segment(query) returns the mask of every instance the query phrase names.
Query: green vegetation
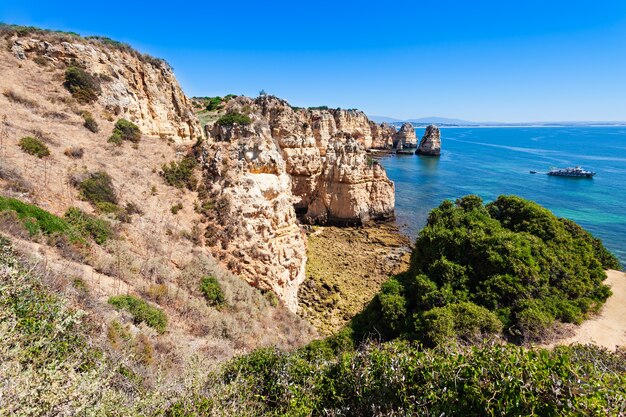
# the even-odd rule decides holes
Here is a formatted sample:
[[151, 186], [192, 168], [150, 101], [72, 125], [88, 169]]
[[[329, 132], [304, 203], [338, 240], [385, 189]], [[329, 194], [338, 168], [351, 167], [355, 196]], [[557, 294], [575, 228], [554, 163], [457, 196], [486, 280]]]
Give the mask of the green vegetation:
[[253, 121], [249, 117], [240, 113], [235, 112], [231, 112], [219, 118], [216, 123], [221, 126], [228, 126], [236, 124], [243, 125], [248, 125]]
[[225, 299], [220, 285], [216, 278], [211, 276], [203, 276], [200, 282], [200, 290], [206, 299], [208, 304], [212, 306], [217, 307], [221, 306], [225, 303]]
[[82, 103], [90, 103], [97, 100], [98, 97], [101, 92], [100, 82], [98, 78], [85, 71], [83, 68], [76, 66], [71, 66], [66, 69], [64, 86], [72, 95], [75, 98]]
[[309, 107], [306, 109], [311, 110], [329, 110], [329, 107], [327, 106], [316, 106], [314, 107]]
[[176, 215], [183, 207], [182, 203], [178, 203], [172, 206], [170, 210], [172, 214]]
[[63, 218], [54, 215], [36, 206], [22, 202], [18, 200], [0, 196], [0, 212], [8, 211], [16, 213], [17, 218], [28, 232], [30, 236], [35, 236], [41, 234], [48, 236], [64, 236], [74, 243], [85, 243], [85, 239], [92, 239], [98, 244], [102, 244], [113, 235], [110, 225], [105, 221], [83, 212], [77, 208], [71, 208], [67, 210]]
[[223, 108], [223, 100], [221, 97], [217, 96], [215, 97], [211, 97], [207, 98], [207, 102], [206, 109], [208, 111], [215, 111], [219, 110]]
[[86, 213], [77, 208], [72, 207], [68, 209], [64, 215], [64, 218], [68, 224], [72, 226], [76, 232], [85, 237], [89, 236], [98, 244], [102, 244], [106, 242], [106, 240], [112, 237], [113, 233], [110, 224], [106, 221]]
[[83, 126], [93, 133], [97, 133], [99, 131], [99, 127], [96, 121], [90, 112], [83, 112], [83, 117], [84, 121]]
[[31, 155], [37, 156], [38, 158], [42, 158], [50, 155], [50, 151], [48, 147], [42, 142], [38, 139], [33, 137], [28, 136], [20, 139], [19, 144], [20, 148], [25, 152]]
[[131, 122], [125, 119], [119, 119], [116, 123], [111, 136], [108, 140], [109, 143], [112, 143], [117, 145], [121, 145], [123, 141], [130, 141], [134, 143], [138, 143], [141, 138], [141, 132], [138, 126]]
[[193, 171], [197, 164], [196, 159], [192, 156], [186, 156], [179, 162], [171, 161], [169, 165], [165, 164], [163, 165], [161, 174], [164, 178], [167, 184], [174, 187], [179, 188], [187, 187], [191, 190], [193, 190], [197, 184], [195, 179], [193, 176]]
[[221, 381], [237, 392], [241, 415], [305, 416], [344, 415], [349, 416], [390, 415], [475, 416], [492, 415], [509, 416], [532, 415], [568, 416], [587, 415], [611, 415], [622, 408], [626, 399], [626, 356], [624, 352], [610, 353], [600, 348], [587, 346], [558, 347], [553, 351], [543, 349], [529, 350], [511, 345], [482, 345], [477, 347], [453, 350], [426, 350], [405, 342], [393, 342], [380, 345], [368, 344], [361, 350], [326, 359], [310, 349], [294, 353], [282, 353], [272, 349], [260, 349], [249, 355], [234, 359], [225, 368]]
[[[101, 375], [99, 371], [100, 355], [91, 348], [82, 334], [81, 313], [73, 310], [63, 301], [47, 290], [47, 286], [33, 273], [31, 268], [22, 266], [6, 240], [0, 237], [0, 340], [0, 361], [3, 365], [2, 378], [4, 382], [0, 388], [0, 393], [3, 399], [0, 413], [4, 415], [43, 415], [59, 406], [72, 410], [78, 410], [94, 401], [90, 397], [101, 388], [93, 386]], [[82, 391], [73, 391], [73, 386], [80, 386]], [[61, 398], [66, 391], [72, 392], [67, 397]]]
[[22, 222], [24, 226], [28, 231], [31, 236], [41, 233], [47, 235], [51, 235], [57, 233], [64, 234], [70, 232], [70, 226], [65, 220], [46, 211], [36, 206], [22, 202], [16, 199], [4, 197], [0, 196], [0, 212], [5, 211], [14, 211]]
[[355, 318], [343, 335], [352, 335], [356, 342], [376, 332], [387, 341], [398, 337], [434, 345], [455, 340], [472, 343], [484, 336], [501, 334], [513, 341], [537, 340], [545, 336], [556, 322], [580, 323], [589, 313], [597, 310], [610, 295], [610, 289], [601, 282], [605, 279], [604, 268], [617, 268], [619, 263], [597, 240], [571, 221], [557, 218], [549, 211], [536, 204], [514, 196], [503, 196], [485, 206], [479, 197], [469, 195], [455, 202], [445, 201], [430, 213], [427, 225], [419, 234], [408, 271], [390, 279], [363, 313]]
[[109, 297], [108, 303], [115, 307], [117, 309], [122, 309], [128, 311], [133, 317], [134, 322], [138, 324], [142, 322], [155, 329], [159, 333], [164, 333], [167, 325], [167, 318], [165, 314], [161, 309], [152, 306], [143, 300], [133, 296], [127, 295]]
[[107, 203], [117, 205], [118, 201], [117, 196], [112, 183], [112, 179], [106, 172], [98, 171], [99, 172], [92, 173], [86, 178], [78, 183], [78, 187], [81, 192], [81, 197], [97, 207], [104, 207], [103, 203]]

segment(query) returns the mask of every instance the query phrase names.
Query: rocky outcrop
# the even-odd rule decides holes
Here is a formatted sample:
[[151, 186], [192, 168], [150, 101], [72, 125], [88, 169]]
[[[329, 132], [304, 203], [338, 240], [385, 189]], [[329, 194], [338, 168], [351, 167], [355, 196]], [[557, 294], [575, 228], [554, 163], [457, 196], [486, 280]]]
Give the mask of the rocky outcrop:
[[440, 131], [438, 127], [434, 125], [428, 125], [416, 151], [416, 154], [420, 155], [439, 156], [441, 151], [441, 142]]
[[212, 125], [207, 128], [207, 140], [202, 146], [202, 159], [208, 191], [205, 206], [213, 207], [207, 213], [207, 242], [229, 268], [259, 288], [273, 290], [292, 311], [297, 309], [297, 290], [304, 277], [306, 259], [305, 236], [300, 229], [296, 214], [309, 223], [328, 224], [361, 224], [369, 221], [391, 219], [394, 215], [394, 187], [381, 165], [367, 156], [365, 143], [372, 143], [371, 124], [361, 111], [293, 109], [286, 101], [270, 96], [256, 98], [238, 97], [227, 102], [224, 111], [245, 113], [254, 122], [245, 126], [226, 126]]
[[394, 138], [397, 131], [395, 127], [386, 123], [378, 124], [370, 120], [370, 126], [372, 133], [372, 149], [392, 149], [394, 145]]
[[170, 67], [163, 61], [143, 55], [122, 44], [72, 37], [65, 40], [56, 38], [52, 33], [39, 38], [14, 36], [7, 40], [9, 48], [19, 60], [36, 59], [51, 67], [64, 68], [70, 65], [79, 65], [92, 74], [98, 76], [102, 90], [97, 102], [108, 112], [119, 118], [125, 118], [137, 124], [145, 135], [167, 137], [179, 142], [195, 140], [201, 136], [200, 124], [191, 109], [191, 104], [182, 91]]
[[396, 134], [394, 136], [393, 143], [395, 148], [401, 149], [406, 148], [417, 148], [417, 140], [414, 128], [412, 124], [407, 122], [403, 124]]
[[230, 110], [250, 109], [267, 123], [285, 161], [286, 171], [292, 178], [292, 193], [296, 199], [295, 208], [307, 222], [322, 224], [336, 223], [341, 224], [359, 224], [374, 220], [386, 220], [393, 217], [395, 201], [393, 184], [386, 176], [385, 170], [366, 155], [367, 144], [372, 145], [371, 124], [363, 112], [352, 110], [294, 110], [286, 101], [270, 96], [261, 96], [254, 101], [243, 96], [227, 103]]
[[210, 140], [202, 144], [201, 159], [207, 191], [204, 206], [208, 207], [207, 216], [206, 242], [227, 267], [255, 287], [275, 292], [291, 311], [297, 311], [297, 290], [305, 275], [306, 253], [306, 237], [299, 225], [295, 214], [291, 178], [286, 169], [286, 164], [266, 122], [258, 120], [249, 126], [213, 126]]
[[349, 137], [345, 143], [336, 141], [328, 148], [321, 172], [318, 176], [315, 189], [309, 199], [309, 204], [304, 219], [311, 223], [346, 225], [362, 224], [374, 220], [388, 220], [394, 217], [395, 196], [393, 183], [387, 178], [385, 170], [379, 163], [368, 156], [364, 151], [363, 145], [356, 140]]

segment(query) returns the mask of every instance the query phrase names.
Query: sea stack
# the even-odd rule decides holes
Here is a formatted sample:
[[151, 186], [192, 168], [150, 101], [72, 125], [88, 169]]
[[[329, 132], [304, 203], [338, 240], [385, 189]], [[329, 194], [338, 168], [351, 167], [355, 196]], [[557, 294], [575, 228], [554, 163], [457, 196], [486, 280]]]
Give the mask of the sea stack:
[[394, 147], [399, 149], [408, 148], [417, 148], [417, 140], [416, 136], [415, 131], [412, 124], [407, 122], [403, 124], [399, 130], [394, 136]]
[[416, 151], [416, 155], [440, 156], [441, 146], [440, 129], [434, 125], [428, 125]]

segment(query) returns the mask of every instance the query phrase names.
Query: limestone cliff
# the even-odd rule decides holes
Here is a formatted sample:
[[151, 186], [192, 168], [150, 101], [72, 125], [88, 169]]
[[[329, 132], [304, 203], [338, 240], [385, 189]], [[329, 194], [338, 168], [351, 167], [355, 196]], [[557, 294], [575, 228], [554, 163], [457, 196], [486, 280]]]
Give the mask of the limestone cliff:
[[251, 284], [262, 289], [274, 291], [290, 310], [297, 311], [297, 288], [304, 278], [306, 259], [306, 237], [298, 225], [293, 204], [291, 178], [286, 171], [286, 165], [280, 151], [271, 135], [267, 122], [258, 120], [249, 126], [213, 126], [210, 140], [202, 145], [201, 158], [208, 195], [204, 204], [207, 209], [209, 220], [205, 236], [206, 242], [228, 267]]
[[52, 68], [63, 69], [71, 65], [80, 66], [90, 73], [98, 77], [101, 89], [97, 102], [114, 118], [125, 118], [137, 124], [145, 135], [167, 137], [179, 142], [194, 140], [201, 136], [200, 125], [193, 113], [189, 101], [182, 91], [169, 65], [163, 61], [140, 54], [127, 46], [107, 39], [89, 39], [68, 35], [60, 36], [54, 33], [43, 32], [22, 35], [18, 32], [4, 33], [6, 46], [19, 60], [34, 60], [39, 64]]
[[429, 125], [426, 129], [424, 135], [421, 140], [417, 150], [416, 149], [416, 154], [420, 155], [439, 156], [441, 149], [441, 142], [440, 131], [438, 127], [434, 125]]
[[[373, 220], [385, 220], [393, 217], [395, 200], [393, 184], [386, 176], [384, 169], [367, 156], [366, 151], [372, 144], [371, 124], [363, 112], [352, 110], [315, 110], [293, 109], [286, 101], [270, 96], [262, 96], [254, 100], [242, 96], [228, 103], [226, 111], [242, 111], [246, 109], [268, 123], [272, 135], [285, 161], [286, 171], [292, 178], [292, 193], [296, 198], [295, 207], [307, 222], [323, 224], [334, 223], [345, 224], [359, 224]], [[389, 134], [389, 128], [381, 128], [377, 134]]]
[[395, 148], [401, 149], [406, 148], [417, 148], [417, 140], [414, 128], [411, 123], [405, 122], [394, 136], [393, 142]]
[[[262, 96], [257, 98], [237, 97], [226, 102], [222, 113], [240, 113], [250, 118], [250, 124], [207, 125], [207, 140], [202, 144], [201, 161], [205, 174], [204, 181], [208, 190], [204, 205], [208, 207], [206, 241], [228, 267], [253, 285], [275, 292], [292, 311], [297, 310], [297, 289], [303, 280], [306, 261], [306, 238], [299, 225], [296, 212], [307, 222], [322, 224], [360, 224], [374, 220], [386, 220], [394, 217], [394, 187], [381, 165], [367, 156], [366, 144], [372, 145], [371, 123], [363, 113], [355, 110], [309, 110], [293, 108], [285, 101], [271, 96]], [[389, 139], [389, 129], [382, 129]]]

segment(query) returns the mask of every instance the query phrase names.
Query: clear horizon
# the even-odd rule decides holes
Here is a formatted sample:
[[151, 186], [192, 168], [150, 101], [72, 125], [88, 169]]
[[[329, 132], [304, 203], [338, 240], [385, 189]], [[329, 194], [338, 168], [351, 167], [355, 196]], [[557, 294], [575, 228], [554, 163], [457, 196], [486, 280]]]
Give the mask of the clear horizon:
[[480, 122], [491, 121], [512, 123], [559, 121], [626, 121], [626, 3], [622, 1], [598, 1], [591, 7], [584, 1], [527, 2], [514, 6], [495, 1], [461, 2], [396, 2], [392, 3], [362, 2], [356, 5], [318, 1], [315, 6], [279, 1], [265, 3], [239, 2], [235, 5], [209, 2], [187, 2], [184, 7], [161, 7], [154, 3], [109, 1], [106, 8], [77, 7], [73, 2], [26, 1], [0, 4], [0, 22], [76, 32], [82, 35], [101, 35], [128, 43], [143, 52], [166, 59], [172, 66], [187, 96], [212, 96], [232, 93], [256, 96], [261, 89], [285, 99], [295, 106], [320, 106], [357, 108], [369, 115], [384, 116], [402, 120], [434, 116]]

